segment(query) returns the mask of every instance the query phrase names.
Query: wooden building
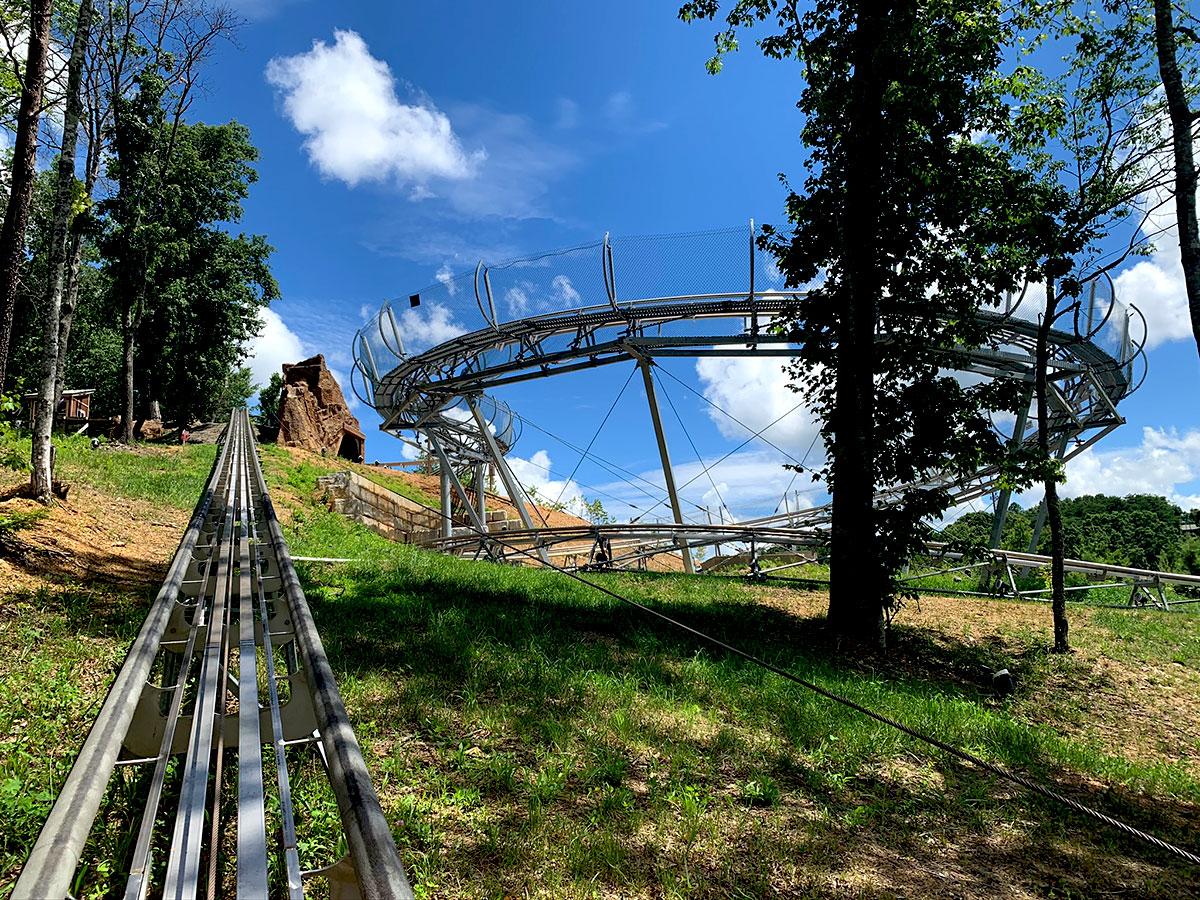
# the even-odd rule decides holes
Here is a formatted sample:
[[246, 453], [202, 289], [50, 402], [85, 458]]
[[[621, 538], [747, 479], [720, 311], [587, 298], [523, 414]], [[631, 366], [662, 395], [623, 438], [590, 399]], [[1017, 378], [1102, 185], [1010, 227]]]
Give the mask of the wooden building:
[[[96, 389], [65, 389], [54, 417], [54, 428], [74, 433], [86, 428], [89, 420], [91, 401]], [[38, 404], [38, 393], [29, 393], [22, 396], [23, 416], [31, 431], [34, 426]]]

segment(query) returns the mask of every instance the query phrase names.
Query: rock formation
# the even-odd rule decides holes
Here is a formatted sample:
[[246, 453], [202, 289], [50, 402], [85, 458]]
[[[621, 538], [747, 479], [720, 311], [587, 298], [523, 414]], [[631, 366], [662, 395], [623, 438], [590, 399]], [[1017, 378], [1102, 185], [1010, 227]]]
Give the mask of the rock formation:
[[336, 455], [355, 461], [363, 459], [365, 436], [358, 421], [350, 412], [340, 388], [325, 364], [324, 356], [319, 354], [311, 358], [283, 366], [284, 387], [280, 401], [278, 443], [288, 446], [299, 447], [329, 455]]

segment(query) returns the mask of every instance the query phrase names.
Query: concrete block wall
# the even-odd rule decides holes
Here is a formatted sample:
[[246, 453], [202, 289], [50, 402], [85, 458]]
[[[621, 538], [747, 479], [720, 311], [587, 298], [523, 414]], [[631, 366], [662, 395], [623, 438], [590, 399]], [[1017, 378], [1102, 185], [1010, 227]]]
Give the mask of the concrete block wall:
[[317, 484], [324, 490], [325, 499], [332, 510], [361, 523], [377, 533], [393, 541], [408, 543], [413, 542], [415, 533], [435, 531], [440, 527], [440, 515], [405, 497], [351, 471], [344, 471], [320, 477]]

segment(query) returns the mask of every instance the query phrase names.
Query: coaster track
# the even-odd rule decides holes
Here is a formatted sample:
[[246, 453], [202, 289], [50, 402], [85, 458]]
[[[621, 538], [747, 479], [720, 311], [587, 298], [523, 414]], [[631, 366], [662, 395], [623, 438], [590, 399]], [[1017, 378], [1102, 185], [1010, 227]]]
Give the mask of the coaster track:
[[[485, 466], [494, 467], [528, 534], [543, 532], [538, 549], [570, 539], [552, 529], [538, 529], [527, 510], [528, 498], [504, 458], [519, 437], [519, 417], [491, 393], [508, 385], [629, 361], [642, 368], [675, 530], [659, 544], [682, 554], [685, 568], [692, 571], [688, 548], [729, 541], [728, 532], [705, 539], [705, 528], [687, 530], [658, 411], [651, 369], [657, 359], [671, 357], [775, 357], [782, 363], [797, 352], [771, 326], [805, 301], [805, 291], [788, 289], [771, 259], [757, 252], [754, 223], [749, 229], [602, 241], [495, 265], [480, 262], [473, 273], [445, 281], [410, 296], [407, 310], [387, 304], [354, 337], [352, 383], [356, 394], [382, 416], [381, 429], [436, 454], [443, 477], [443, 529], [438, 545], [454, 552], [490, 552], [477, 486]], [[1124, 423], [1117, 406], [1145, 380], [1145, 322], [1139, 312], [1091, 289], [1066, 327], [1050, 331], [1048, 440], [1060, 460], [1070, 460]], [[1013, 450], [1037, 445], [1040, 434], [1031, 410], [1038, 308], [1023, 297], [981, 298], [976, 316], [988, 335], [982, 346], [954, 351], [945, 366], [965, 378], [1021, 381], [1026, 402], [1016, 421], [996, 429]], [[829, 526], [831, 508], [820, 506], [738, 524], [740, 533], [758, 525], [760, 543], [794, 544]], [[1009, 506], [997, 466], [966, 474], [934, 473], [918, 486], [945, 488], [956, 505], [997, 493], [1001, 518]], [[612, 527], [604, 538], [645, 546], [647, 535], [632, 525]], [[880, 507], [897, 502], [900, 488], [877, 494]], [[628, 559], [642, 558], [635, 548]]]
[[[238, 898], [303, 897], [314, 879], [328, 881], [317, 893], [389, 900], [413, 895], [346, 712], [266, 488], [247, 413], [233, 411], [213, 470], [161, 588], [118, 674], [14, 888], [16, 900], [69, 897], [81, 857], [106, 793], [132, 769], [135, 773], [129, 849], [112, 866], [126, 875], [125, 900], [227, 896], [235, 883]], [[349, 855], [305, 872], [300, 864], [304, 811], [296, 809], [297, 779], [326, 778], [337, 802]], [[317, 754], [321, 765], [298, 766], [304, 752]]]

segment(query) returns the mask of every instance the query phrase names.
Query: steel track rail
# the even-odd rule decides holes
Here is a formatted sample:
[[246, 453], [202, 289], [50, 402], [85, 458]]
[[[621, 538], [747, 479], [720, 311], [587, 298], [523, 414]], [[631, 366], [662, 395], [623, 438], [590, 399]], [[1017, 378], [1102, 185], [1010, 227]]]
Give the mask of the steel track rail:
[[[789, 289], [768, 277], [774, 288], [756, 288], [756, 229], [751, 221], [749, 235], [739, 229], [688, 235], [649, 236], [620, 242], [619, 257], [629, 264], [630, 282], [624, 283], [609, 240], [494, 266], [480, 262], [473, 279], [475, 306], [469, 302], [470, 286], [462, 280], [463, 295], [445, 285], [424, 291], [428, 314], [441, 313], [461, 331], [431, 347], [407, 310], [397, 314], [389, 303], [354, 336], [352, 386], [383, 418], [381, 429], [398, 436], [409, 431], [442, 448], [443, 472], [489, 462], [503, 473], [507, 465], [492, 443], [508, 454], [519, 435], [510, 429], [514, 416], [492, 392], [511, 384], [633, 360], [645, 365], [657, 357], [794, 356], [796, 350], [770, 323], [805, 302], [807, 291]], [[1050, 407], [1044, 426], [1062, 461], [1069, 460], [1124, 423], [1117, 405], [1137, 389], [1145, 376], [1145, 328], [1140, 341], [1130, 335], [1130, 322], [1141, 316], [1135, 309], [1098, 296], [1094, 288], [1077, 310], [1070, 330], [1051, 329], [1048, 368]], [[981, 337], [979, 346], [945, 350], [940, 365], [973, 376], [1033, 384], [1038, 323], [1019, 314], [1025, 291], [1015, 304], [981, 296], [975, 318]], [[933, 471], [910, 487], [945, 489], [957, 505], [1003, 489], [998, 467], [985, 467], [969, 474]], [[498, 317], [489, 271], [501, 274], [520, 288], [521, 305], [509, 302], [506, 321]], [[1025, 413], [1018, 416], [1020, 432], [1004, 437], [1012, 452], [1039, 442], [1039, 426]], [[490, 425], [473, 425], [462, 411], [476, 402], [490, 402], [498, 412]], [[584, 279], [588, 290], [556, 291], [560, 268]], [[818, 508], [805, 514], [809, 527], [828, 526], [829, 508]], [[877, 504], [895, 505], [902, 493], [894, 489], [877, 494]], [[701, 248], [702, 259], [674, 255], [689, 247]], [[670, 460], [661, 445], [665, 481], [671, 483]], [[509, 499], [520, 508], [525, 500], [505, 484]], [[534, 315], [525, 301], [534, 296], [541, 311]], [[421, 293], [410, 296], [410, 308], [422, 304]], [[657, 403], [646, 389], [652, 417]], [[488, 427], [495, 427], [497, 440], [487, 439]]]
[[[102, 800], [117, 766], [146, 767], [135, 805], [136, 838], [126, 856], [111, 862], [126, 874], [125, 900], [158, 896], [180, 900], [219, 895], [235, 879], [238, 898], [305, 897], [306, 881], [327, 877], [331, 883], [319, 893], [391, 900], [413, 895], [344, 708], [268, 494], [248, 416], [241, 409], [232, 414], [213, 470], [161, 588], [15, 886], [14, 898], [66, 898]], [[350, 856], [302, 873], [291, 779], [285, 748], [294, 743], [317, 747], [340, 811]], [[274, 785], [280, 840], [268, 841], [268, 784]], [[227, 776], [226, 758], [236, 759], [236, 777]], [[271, 883], [272, 859], [278, 859], [276, 888]]]
[[[426, 540], [422, 545], [445, 552], [464, 554], [499, 546], [522, 553], [531, 548], [554, 548], [562, 544], [604, 540], [611, 548], [632, 551], [612, 557], [607, 564], [617, 567], [651, 555], [677, 553], [682, 545], [690, 549], [721, 544], [741, 544], [797, 548], [823, 546], [828, 540], [827, 532], [811, 527], [786, 527], [788, 517], [803, 519], [803, 515], [781, 514], [747, 522], [722, 526], [655, 523], [599, 525], [573, 525], [507, 530], [493, 534], [476, 529], [459, 529], [451, 537]], [[1200, 588], [1200, 576], [1071, 559], [1065, 559], [1064, 570], [1092, 578], [1117, 579], [1124, 584]], [[912, 574], [903, 580], [913, 582], [941, 574], [985, 566], [1044, 568], [1051, 566], [1052, 557], [1028, 552], [987, 549], [979, 561], [968, 561], [965, 554], [939, 542], [925, 544], [928, 555], [945, 560], [970, 562], [966, 565]], [[1045, 593], [1040, 591], [1014, 591], [1021, 596]], [[1076, 588], [1080, 590], [1111, 586], [1098, 584]], [[559, 548], [554, 555], [577, 552]], [[769, 576], [772, 570], [762, 570], [758, 575]]]

